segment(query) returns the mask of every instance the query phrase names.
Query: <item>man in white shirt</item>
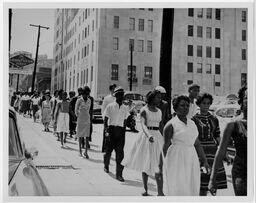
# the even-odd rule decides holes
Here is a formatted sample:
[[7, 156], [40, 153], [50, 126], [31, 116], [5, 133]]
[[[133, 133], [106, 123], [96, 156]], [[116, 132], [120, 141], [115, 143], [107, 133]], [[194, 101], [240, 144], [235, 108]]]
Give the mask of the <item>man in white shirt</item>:
[[198, 105], [197, 107], [196, 103], [196, 100], [199, 94], [200, 90], [200, 86], [196, 84], [192, 84], [188, 89], [189, 94], [188, 96], [190, 99], [190, 103], [189, 112], [187, 116], [187, 117], [191, 119], [197, 112]]
[[109, 165], [112, 151], [115, 150], [116, 156], [116, 179], [122, 182], [124, 182], [124, 178], [122, 176], [122, 172], [124, 167], [121, 164], [122, 161], [124, 157], [124, 153], [125, 137], [126, 121], [129, 114], [128, 108], [123, 103], [124, 95], [124, 91], [121, 87], [117, 87], [114, 92], [115, 98], [116, 96], [116, 101], [108, 105], [105, 110], [104, 126], [106, 133], [106, 139], [109, 139], [109, 143], [107, 145], [106, 152], [104, 155], [104, 171], [109, 174]]
[[[105, 97], [104, 97], [101, 109], [101, 111], [103, 119], [104, 121], [104, 116], [105, 110], [108, 104], [109, 104], [115, 101], [116, 99], [114, 95], [113, 96], [114, 92], [115, 88], [116, 88], [116, 84], [113, 84], [109, 86], [109, 88], [110, 94]], [[102, 148], [102, 152], [106, 152], [106, 144], [107, 146], [105, 135], [105, 131], [103, 128], [103, 139]]]

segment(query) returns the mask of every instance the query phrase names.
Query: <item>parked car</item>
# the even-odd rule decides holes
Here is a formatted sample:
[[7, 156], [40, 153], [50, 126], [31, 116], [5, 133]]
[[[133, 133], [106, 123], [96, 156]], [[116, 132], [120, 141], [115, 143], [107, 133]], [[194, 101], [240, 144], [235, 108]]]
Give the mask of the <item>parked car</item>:
[[93, 114], [93, 122], [99, 121], [103, 121], [103, 119], [101, 110], [102, 102], [104, 102], [100, 99], [96, 99], [95, 101], [94, 99]]
[[26, 149], [17, 125], [17, 119], [15, 111], [13, 109], [9, 109], [9, 169], [8, 167], [9, 173], [8, 179], [9, 191], [9, 196], [47, 196], [49, 195], [48, 191], [33, 162], [33, 158], [38, 154], [38, 151], [34, 149]]
[[124, 98], [124, 102], [125, 104], [129, 104], [130, 101], [132, 101], [132, 106], [134, 106], [136, 111], [139, 112], [140, 110], [146, 103], [145, 103], [143, 95], [140, 94], [136, 92], [131, 91], [127, 91], [126, 93], [125, 91]]

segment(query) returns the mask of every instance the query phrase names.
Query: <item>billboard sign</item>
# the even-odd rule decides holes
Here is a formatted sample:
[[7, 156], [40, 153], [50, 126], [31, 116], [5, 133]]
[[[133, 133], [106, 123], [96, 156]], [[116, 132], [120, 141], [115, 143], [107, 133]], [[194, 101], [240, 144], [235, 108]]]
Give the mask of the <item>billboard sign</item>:
[[10, 58], [10, 63], [14, 64], [20, 67], [21, 67], [34, 63], [34, 60], [30, 58], [29, 58], [26, 56], [22, 54], [20, 54], [15, 56], [14, 56]]

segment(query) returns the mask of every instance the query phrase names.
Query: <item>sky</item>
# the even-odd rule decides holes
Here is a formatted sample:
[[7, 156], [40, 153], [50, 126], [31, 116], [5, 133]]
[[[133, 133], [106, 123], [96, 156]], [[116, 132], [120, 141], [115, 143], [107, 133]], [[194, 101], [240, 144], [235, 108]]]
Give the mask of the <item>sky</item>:
[[13, 9], [12, 22], [12, 28], [11, 53], [18, 51], [27, 51], [32, 53], [32, 57], [34, 58], [36, 50], [37, 39], [38, 33], [38, 28], [36, 27], [28, 26], [31, 24], [37, 25], [41, 25], [46, 27], [50, 27], [50, 29], [45, 29], [41, 28], [38, 55], [47, 54], [48, 58], [52, 58], [53, 54], [53, 50], [54, 28], [54, 9]]

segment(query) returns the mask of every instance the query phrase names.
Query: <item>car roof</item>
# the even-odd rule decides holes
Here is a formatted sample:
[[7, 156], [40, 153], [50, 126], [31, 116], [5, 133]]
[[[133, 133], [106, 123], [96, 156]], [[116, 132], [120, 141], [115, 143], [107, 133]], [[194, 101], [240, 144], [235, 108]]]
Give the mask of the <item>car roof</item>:
[[140, 92], [130, 91], [125, 91], [125, 94], [136, 94], [143, 95], [139, 93]]

